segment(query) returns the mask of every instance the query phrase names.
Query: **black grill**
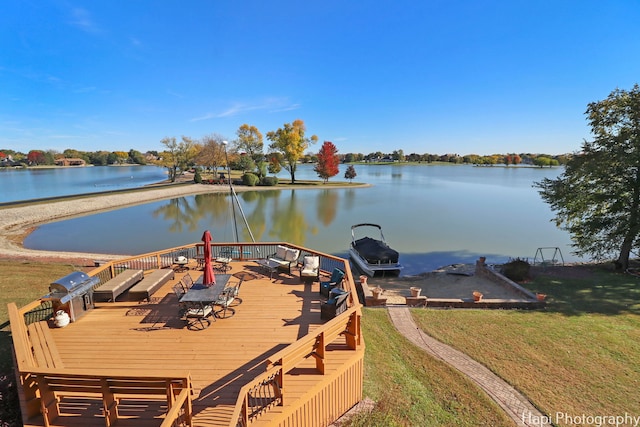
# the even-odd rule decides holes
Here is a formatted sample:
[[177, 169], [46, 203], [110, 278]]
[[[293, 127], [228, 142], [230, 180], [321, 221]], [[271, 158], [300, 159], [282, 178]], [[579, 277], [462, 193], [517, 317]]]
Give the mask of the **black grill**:
[[66, 311], [69, 315], [72, 322], [83, 316], [87, 312], [94, 308], [93, 289], [101, 280], [97, 277], [92, 277], [82, 272], [76, 271], [55, 281], [50, 284], [49, 289], [50, 293], [47, 297], [52, 303], [54, 313], [60, 310]]

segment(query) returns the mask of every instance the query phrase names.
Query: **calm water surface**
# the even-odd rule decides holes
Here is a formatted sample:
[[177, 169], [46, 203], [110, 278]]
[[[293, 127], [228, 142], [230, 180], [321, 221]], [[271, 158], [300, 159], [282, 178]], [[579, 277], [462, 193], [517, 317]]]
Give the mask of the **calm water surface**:
[[[486, 256], [489, 263], [504, 262], [513, 256], [533, 259], [539, 247], [559, 247], [566, 262], [579, 260], [570, 254], [570, 237], [551, 223], [552, 213], [532, 186], [532, 182], [559, 175], [561, 169], [455, 166], [418, 166], [369, 165], [356, 167], [357, 181], [374, 184], [368, 188], [317, 190], [270, 190], [237, 193], [256, 241], [287, 241], [345, 257], [351, 238], [351, 225], [364, 222], [379, 223], [389, 244], [400, 252], [404, 275], [414, 274], [458, 262], [475, 262], [478, 256]], [[200, 241], [203, 231], [208, 228], [216, 241], [235, 241], [229, 195], [212, 193], [183, 197], [47, 224], [39, 228], [26, 239], [25, 247], [37, 249], [123, 254], [137, 254]], [[296, 175], [298, 179], [317, 179], [311, 166], [303, 165]], [[250, 236], [239, 221], [240, 241], [250, 241]], [[289, 175], [281, 174], [281, 179], [287, 179]]]
[[138, 187], [167, 180], [166, 169], [154, 166], [97, 166], [93, 167], [46, 168], [26, 169], [0, 168], [0, 203], [19, 201], [40, 198], [63, 196], [97, 192], [106, 192], [121, 189]]

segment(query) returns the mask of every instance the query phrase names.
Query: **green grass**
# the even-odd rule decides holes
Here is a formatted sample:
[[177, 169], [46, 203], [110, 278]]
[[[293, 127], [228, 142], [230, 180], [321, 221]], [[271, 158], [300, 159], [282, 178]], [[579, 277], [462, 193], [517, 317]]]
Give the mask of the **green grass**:
[[366, 345], [364, 395], [376, 401], [376, 409], [371, 413], [361, 413], [350, 421], [349, 426], [483, 426], [509, 426], [514, 425], [503, 411], [482, 391], [464, 376], [444, 363], [427, 355], [402, 336], [397, 333], [385, 309], [364, 309], [362, 327]]
[[485, 365], [524, 394], [542, 411], [552, 415], [559, 412], [575, 415], [608, 415], [640, 414], [640, 402], [637, 398], [637, 391], [640, 384], [640, 279], [626, 274], [617, 274], [600, 267], [594, 267], [593, 274], [583, 279], [565, 279], [543, 274], [525, 286], [548, 294], [548, 305], [545, 311], [412, 310], [418, 326], [432, 336], [459, 349]]

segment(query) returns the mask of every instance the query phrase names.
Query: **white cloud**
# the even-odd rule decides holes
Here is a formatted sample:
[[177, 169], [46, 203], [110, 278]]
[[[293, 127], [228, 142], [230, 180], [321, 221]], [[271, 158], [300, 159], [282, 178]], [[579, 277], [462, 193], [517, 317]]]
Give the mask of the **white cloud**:
[[72, 15], [70, 23], [76, 27], [88, 33], [96, 34], [101, 32], [101, 30], [97, 24], [93, 21], [90, 14], [86, 9], [80, 8], [74, 8], [70, 11]]
[[236, 116], [252, 111], [261, 110], [265, 110], [269, 112], [278, 112], [294, 110], [300, 108], [300, 104], [287, 104], [287, 100], [282, 98], [270, 98], [254, 104], [246, 103], [237, 103], [222, 111], [218, 112], [208, 112], [201, 116], [190, 119], [191, 122]]

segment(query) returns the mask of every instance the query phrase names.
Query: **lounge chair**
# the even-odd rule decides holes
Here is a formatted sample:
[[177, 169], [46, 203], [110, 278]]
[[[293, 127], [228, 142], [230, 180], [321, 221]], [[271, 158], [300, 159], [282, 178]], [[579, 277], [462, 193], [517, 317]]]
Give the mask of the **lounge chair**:
[[331, 277], [329, 281], [324, 281], [320, 282], [320, 294], [328, 298], [329, 296], [330, 290], [340, 286], [344, 277], [345, 272], [338, 268], [334, 268]]
[[300, 276], [303, 281], [320, 281], [320, 258], [317, 256], [305, 256], [303, 259], [303, 263], [300, 269]]
[[332, 319], [347, 310], [347, 300], [350, 292], [337, 288], [331, 290], [329, 299], [321, 305], [321, 319], [326, 320]]

